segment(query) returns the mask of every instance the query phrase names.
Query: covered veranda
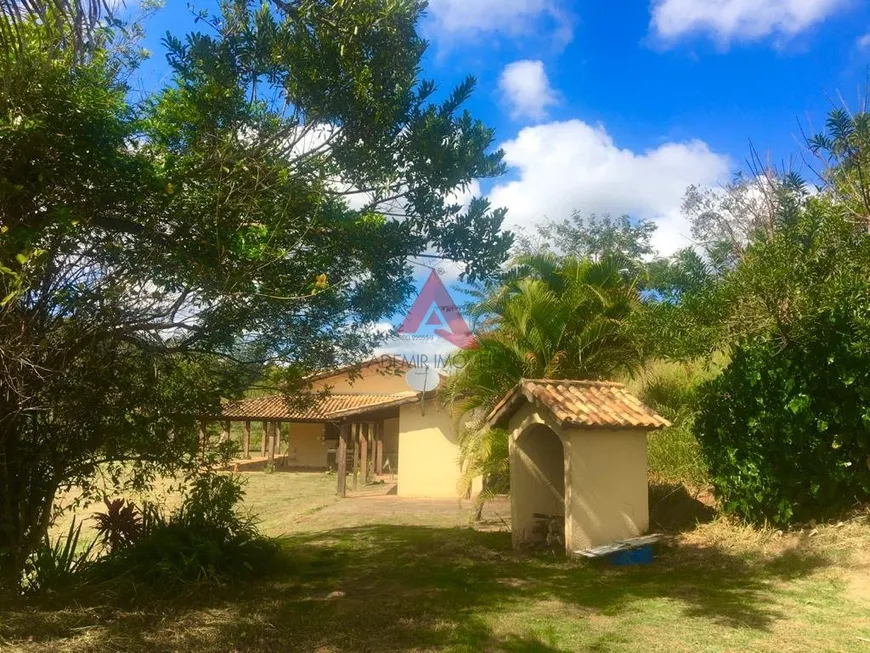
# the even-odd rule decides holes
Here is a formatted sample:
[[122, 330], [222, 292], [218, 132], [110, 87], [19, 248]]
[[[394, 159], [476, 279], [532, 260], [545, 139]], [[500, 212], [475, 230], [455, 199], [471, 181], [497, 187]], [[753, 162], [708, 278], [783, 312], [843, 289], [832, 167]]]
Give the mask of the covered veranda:
[[[310, 436], [312, 427], [320, 426], [319, 444], [324, 465], [304, 466], [313, 469], [334, 469], [337, 474], [336, 493], [344, 498], [348, 490], [348, 474], [352, 475], [351, 486], [353, 490], [372, 482], [386, 472], [397, 473], [397, 456], [387, 456], [388, 424], [397, 423], [401, 406], [419, 401], [419, 394], [414, 391], [390, 394], [330, 394], [312, 397], [296, 404], [279, 395], [228, 402], [223, 405], [220, 419], [203, 420], [200, 425], [200, 436], [203, 450], [208, 446], [208, 421], [218, 421], [221, 425], [220, 441], [231, 441], [234, 422], [242, 425], [239, 443], [240, 458], [234, 462], [234, 468], [259, 462], [272, 466], [278, 463], [294, 467], [294, 432], [305, 430]], [[257, 451], [252, 451], [252, 431], [256, 424], [263, 430]], [[308, 450], [314, 446], [313, 441], [307, 444]], [[286, 450], [287, 456], [282, 456], [282, 450]]]

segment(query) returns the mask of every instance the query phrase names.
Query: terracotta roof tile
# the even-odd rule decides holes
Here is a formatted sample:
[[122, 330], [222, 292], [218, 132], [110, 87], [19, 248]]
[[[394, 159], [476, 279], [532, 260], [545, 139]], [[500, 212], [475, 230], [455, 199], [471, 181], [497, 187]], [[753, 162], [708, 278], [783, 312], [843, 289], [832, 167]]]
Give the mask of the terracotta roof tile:
[[631, 428], [654, 429], [670, 426], [670, 422], [656, 413], [627, 391], [623, 384], [610, 382], [540, 379], [542, 380], [524, 379], [490, 413], [486, 421], [491, 426], [504, 421], [518, 409], [524, 399], [531, 402], [538, 402], [549, 410], [562, 426], [614, 428]]
[[289, 406], [283, 395], [276, 395], [235, 401], [224, 404], [221, 417], [228, 419], [322, 421], [330, 421], [352, 415], [415, 402], [420, 396], [412, 391], [392, 394], [332, 394], [314, 399], [313, 402], [303, 407]]
[[378, 371], [384, 374], [388, 374], [397, 375], [415, 366], [403, 358], [393, 355], [382, 355], [360, 363], [344, 365], [344, 366], [315, 373], [306, 378], [310, 381], [316, 381], [321, 380], [355, 371], [359, 371], [373, 367], [378, 368]]

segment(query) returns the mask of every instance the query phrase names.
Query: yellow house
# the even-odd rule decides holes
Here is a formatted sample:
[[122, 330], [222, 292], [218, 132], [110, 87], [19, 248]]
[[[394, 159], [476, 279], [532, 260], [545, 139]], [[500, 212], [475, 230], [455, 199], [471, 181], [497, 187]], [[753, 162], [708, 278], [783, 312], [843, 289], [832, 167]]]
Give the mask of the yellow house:
[[639, 536], [649, 528], [647, 458], [647, 431], [670, 426], [669, 422], [644, 405], [617, 382], [545, 380], [524, 380], [496, 406], [487, 419], [488, 426], [505, 428], [509, 433], [512, 534], [514, 546], [518, 548], [545, 541], [552, 546], [563, 546], [568, 554]]
[[349, 473], [358, 469], [362, 478], [386, 474], [397, 475], [398, 496], [443, 498], [456, 497], [459, 474], [459, 452], [453, 421], [449, 412], [440, 406], [431, 393], [423, 394], [410, 389], [404, 376], [413, 366], [400, 358], [385, 356], [359, 366], [350, 366], [316, 375], [309, 379], [313, 397], [301, 406], [292, 406], [280, 395], [229, 402], [223, 407], [224, 437], [228, 437], [230, 421], [240, 421], [245, 425], [242, 445], [243, 457], [250, 457], [249, 443], [252, 424], [261, 423], [267, 436], [262, 439], [260, 457], [281, 455], [281, 462], [288, 467], [305, 470], [339, 470], [339, 493], [344, 494], [342, 469]]

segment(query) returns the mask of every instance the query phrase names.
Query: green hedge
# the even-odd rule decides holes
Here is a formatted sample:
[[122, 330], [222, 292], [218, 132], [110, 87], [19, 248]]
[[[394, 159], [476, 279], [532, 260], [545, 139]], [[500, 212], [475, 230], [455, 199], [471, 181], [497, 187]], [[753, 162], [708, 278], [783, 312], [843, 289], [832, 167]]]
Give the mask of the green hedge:
[[780, 524], [821, 517], [870, 499], [870, 339], [867, 332], [867, 315], [853, 312], [827, 312], [813, 320], [811, 328], [802, 328], [798, 341], [768, 338], [745, 343], [737, 348], [729, 365], [720, 376], [704, 384], [700, 391], [700, 409], [694, 428], [711, 472], [712, 481], [723, 509], [750, 521]]

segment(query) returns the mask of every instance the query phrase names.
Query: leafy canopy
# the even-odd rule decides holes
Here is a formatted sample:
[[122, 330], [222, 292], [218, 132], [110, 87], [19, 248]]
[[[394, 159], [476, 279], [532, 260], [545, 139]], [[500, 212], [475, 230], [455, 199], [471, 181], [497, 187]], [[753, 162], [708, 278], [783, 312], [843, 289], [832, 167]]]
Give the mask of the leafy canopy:
[[641, 361], [641, 353], [626, 329], [628, 319], [640, 306], [636, 280], [627, 273], [622, 258], [606, 256], [600, 260], [565, 258], [546, 254], [517, 257], [498, 285], [487, 288], [471, 311], [478, 324], [474, 332], [476, 347], [458, 353], [453, 360], [459, 367], [448, 383], [449, 396], [459, 401], [463, 412], [479, 408], [490, 408], [523, 378], [605, 379], [636, 369]]
[[637, 369], [643, 355], [627, 327], [629, 318], [641, 306], [635, 278], [630, 275], [622, 258], [609, 256], [597, 260], [557, 257], [551, 254], [519, 256], [497, 284], [484, 289], [471, 314], [478, 320], [474, 333], [476, 345], [457, 354], [451, 359], [458, 369], [448, 379], [445, 393], [463, 427], [460, 434], [461, 471], [460, 493], [470, 492], [472, 480], [479, 476], [484, 477], [484, 491], [478, 498], [479, 503], [487, 500], [493, 493], [506, 491], [508, 459], [507, 434], [503, 431], [478, 428], [484, 415], [523, 378], [607, 379]]
[[23, 45], [0, 63], [0, 327], [0, 570], [5, 581], [14, 583], [25, 558], [49, 525], [57, 487], [76, 483], [89, 492], [95, 471], [109, 464], [110, 478], [146, 484], [155, 473], [198, 464], [195, 416], [216, 414], [219, 398], [238, 395], [266, 363], [274, 363], [288, 383], [312, 369], [333, 366], [366, 355], [379, 340], [371, 326], [400, 307], [413, 289], [409, 258], [426, 252], [460, 261], [469, 279], [484, 277], [504, 260], [512, 239], [500, 231], [503, 213], [477, 198], [465, 209], [446, 198], [475, 179], [501, 173], [501, 152], [491, 152], [492, 132], [460, 107], [474, 88], [470, 78], [436, 103], [434, 85], [418, 77], [425, 44], [415, 30], [424, 3], [407, 0], [305, 1], [258, 4], [227, 0], [216, 15], [202, 15], [203, 32], [165, 39], [172, 75], [167, 85], [135, 102], [127, 81], [136, 62], [107, 29], [97, 32], [83, 51], [58, 33], [64, 21], [26, 21]]
[[[870, 385], [867, 374], [870, 364], [870, 238], [857, 208], [863, 201], [855, 172], [867, 153], [859, 147], [823, 175], [828, 185], [812, 198], [784, 183], [770, 233], [759, 236], [747, 247], [739, 264], [718, 282], [718, 296], [730, 299], [718, 307], [720, 314], [741, 321], [728, 340], [733, 358], [721, 376], [702, 387], [696, 431], [711, 469], [712, 480], [725, 508], [749, 520], [783, 523], [829, 514], [870, 498], [870, 414], [867, 410]], [[830, 155], [839, 158], [839, 117], [832, 115], [833, 134], [814, 140], [819, 155], [829, 146], [837, 150]], [[855, 130], [867, 121], [856, 115]]]

